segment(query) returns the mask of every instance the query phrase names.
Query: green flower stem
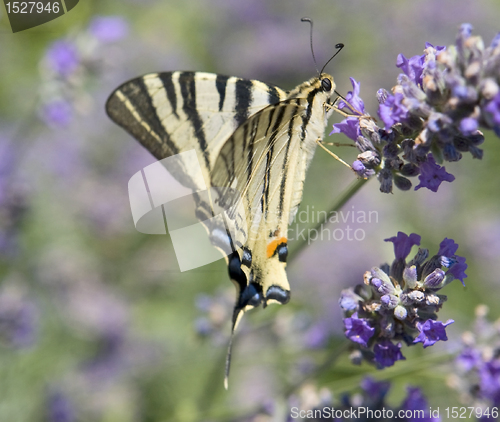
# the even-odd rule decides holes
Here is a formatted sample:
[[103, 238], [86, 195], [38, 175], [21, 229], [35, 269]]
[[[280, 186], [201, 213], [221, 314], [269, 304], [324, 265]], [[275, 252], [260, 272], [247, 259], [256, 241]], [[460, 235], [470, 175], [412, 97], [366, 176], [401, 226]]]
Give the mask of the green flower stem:
[[[350, 187], [343, 192], [337, 200], [332, 206], [326, 216], [324, 220], [316, 224], [312, 232], [320, 230], [323, 225], [328, 222], [328, 216], [332, 213], [341, 209], [358, 191], [369, 179], [360, 178], [355, 181]], [[304, 248], [309, 242], [308, 236], [305, 240], [301, 240], [295, 243], [295, 247], [293, 249], [290, 253], [289, 257], [289, 261], [293, 260]]]

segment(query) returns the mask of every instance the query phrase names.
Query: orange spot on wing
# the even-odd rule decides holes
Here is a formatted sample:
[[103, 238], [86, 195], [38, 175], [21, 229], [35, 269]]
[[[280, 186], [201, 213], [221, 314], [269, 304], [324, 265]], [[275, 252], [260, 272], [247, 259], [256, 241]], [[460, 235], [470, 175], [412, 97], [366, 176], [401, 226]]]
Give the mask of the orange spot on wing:
[[267, 246], [266, 254], [268, 258], [272, 257], [275, 253], [278, 246], [283, 243], [287, 244], [287, 238], [283, 237], [271, 241]]

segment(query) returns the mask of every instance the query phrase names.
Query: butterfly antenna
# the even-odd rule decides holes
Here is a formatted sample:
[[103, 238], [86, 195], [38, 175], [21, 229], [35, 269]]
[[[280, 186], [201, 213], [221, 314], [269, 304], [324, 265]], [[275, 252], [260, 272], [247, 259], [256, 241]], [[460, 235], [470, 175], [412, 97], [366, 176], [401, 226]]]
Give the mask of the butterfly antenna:
[[318, 70], [317, 62], [316, 61], [313, 46], [313, 23], [312, 19], [305, 17], [303, 18], [301, 18], [301, 22], [309, 22], [310, 26], [310, 46], [313, 59], [316, 69], [318, 72], [319, 75], [320, 73]]
[[320, 74], [324, 72], [323, 71], [325, 68], [329, 63], [336, 55], [340, 53], [340, 51], [344, 48], [344, 44], [343, 43], [339, 43], [335, 45], [335, 47], [337, 50], [335, 54], [327, 61], [321, 70]]

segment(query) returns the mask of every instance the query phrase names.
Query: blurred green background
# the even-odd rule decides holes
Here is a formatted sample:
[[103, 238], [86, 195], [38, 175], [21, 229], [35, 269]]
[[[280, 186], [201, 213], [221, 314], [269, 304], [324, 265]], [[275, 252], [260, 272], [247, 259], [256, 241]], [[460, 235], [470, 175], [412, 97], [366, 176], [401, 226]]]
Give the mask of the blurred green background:
[[[376, 212], [376, 222], [333, 224], [329, 229], [363, 229], [364, 241], [316, 240], [287, 265], [293, 300], [287, 305], [247, 313], [236, 335], [229, 392], [223, 389], [223, 372], [234, 293], [223, 261], [180, 274], [169, 236], [144, 235], [135, 230], [129, 209], [127, 183], [132, 175], [155, 160], [136, 141], [106, 118], [103, 104], [112, 90], [127, 79], [152, 71], [199, 70], [256, 79], [289, 89], [316, 74], [309, 46], [309, 26], [299, 21], [304, 15], [314, 19], [314, 50], [320, 67], [331, 55], [337, 42], [347, 45], [325, 70], [334, 75], [340, 94], [351, 89], [349, 77], [359, 80], [367, 111], [376, 116], [376, 90], [394, 86], [399, 70], [395, 66], [397, 54], [421, 55], [426, 41], [436, 45], [452, 45], [459, 23], [470, 22], [487, 45], [500, 28], [498, 0], [352, 1], [286, 0], [163, 0], [82, 0], [69, 14], [41, 26], [12, 35], [4, 9], [0, 8], [0, 309], [0, 421], [253, 421], [286, 420], [290, 391], [309, 369], [333, 356], [344, 339], [338, 300], [341, 289], [360, 283], [365, 270], [393, 259], [392, 244], [382, 241], [400, 231], [420, 233], [423, 246], [436, 253], [443, 238], [454, 238], [469, 263], [465, 289], [456, 280], [442, 292], [448, 296], [439, 320], [455, 319], [448, 331], [449, 340], [424, 351], [420, 345], [402, 351], [408, 359], [385, 371], [352, 366], [345, 355], [308, 382], [329, 389], [335, 396], [355, 388], [365, 373], [395, 382], [389, 401], [400, 402], [407, 384], [422, 386], [433, 407], [459, 405], [457, 394], [446, 387], [450, 356], [460, 343], [460, 333], [470, 327], [477, 304], [489, 304], [491, 319], [498, 318], [500, 260], [499, 173], [500, 140], [488, 132], [481, 162], [467, 155], [459, 162], [445, 165], [457, 180], [441, 185], [437, 194], [426, 190], [380, 194], [377, 181], [371, 181], [345, 206], [344, 211]], [[353, 182], [353, 174], [319, 149], [307, 177], [301, 210], [328, 210], [340, 193]], [[77, 70], [63, 83], [47, 67], [48, 53], [57, 40], [68, 40], [80, 54]], [[88, 27], [96, 16], [121, 16], [129, 26], [117, 39], [96, 43]], [[339, 147], [333, 151], [351, 163], [357, 153], [353, 148]], [[52, 100], [65, 99], [71, 108], [48, 111]], [[258, 411], [274, 406], [272, 417]], [[338, 134], [327, 141], [348, 142]], [[310, 220], [299, 228], [315, 226]]]

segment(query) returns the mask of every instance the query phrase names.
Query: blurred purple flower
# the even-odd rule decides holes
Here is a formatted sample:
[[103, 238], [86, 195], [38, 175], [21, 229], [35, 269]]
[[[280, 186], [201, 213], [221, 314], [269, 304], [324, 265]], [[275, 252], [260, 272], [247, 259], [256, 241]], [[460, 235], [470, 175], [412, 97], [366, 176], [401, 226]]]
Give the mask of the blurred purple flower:
[[479, 372], [481, 385], [481, 391], [483, 396], [496, 403], [498, 403], [500, 399], [500, 362], [497, 358], [496, 360], [492, 360], [484, 364], [481, 368]]
[[38, 329], [37, 324], [37, 310], [35, 304], [28, 300], [20, 297], [17, 294], [6, 291], [0, 295], [0, 338], [8, 345], [15, 348], [25, 348], [33, 345], [36, 339]]
[[[386, 381], [376, 381], [368, 377], [361, 381], [360, 386], [363, 391], [359, 394], [344, 394], [341, 399], [340, 403], [336, 403], [330, 398], [328, 402], [322, 401], [315, 409], [321, 411], [321, 407], [335, 408], [337, 418], [327, 418], [339, 422], [345, 422], [353, 420], [366, 421], [378, 421], [382, 422], [392, 420], [399, 420], [409, 422], [416, 422], [420, 421], [429, 422], [439, 422], [440, 418], [434, 418], [430, 417], [428, 404], [426, 399], [418, 388], [410, 386], [407, 390], [407, 395], [403, 402], [397, 408], [385, 401], [391, 386], [390, 382]], [[300, 409], [308, 409], [307, 404], [298, 402], [292, 403], [288, 403]], [[357, 419], [352, 413], [352, 409], [364, 409], [363, 414], [359, 413]], [[311, 394], [306, 396], [310, 400]], [[343, 417], [337, 417], [341, 415], [347, 415]], [[315, 415], [314, 410], [311, 415]], [[321, 418], [322, 421], [327, 419]], [[320, 419], [314, 418], [319, 421]]]
[[[456, 375], [451, 385], [468, 398], [468, 406], [484, 407], [500, 407], [500, 337], [498, 327], [498, 322], [492, 322], [486, 318], [488, 313], [488, 307], [481, 305], [476, 308], [476, 318], [473, 330], [462, 335], [463, 347], [456, 360]], [[498, 420], [494, 418], [489, 414], [479, 420]]]
[[459, 125], [460, 131], [465, 135], [471, 135], [477, 132], [479, 124], [478, 123], [476, 119], [472, 118], [465, 118], [463, 119], [462, 119]]
[[75, 71], [79, 64], [79, 56], [75, 45], [69, 41], [63, 40], [59, 40], [50, 45], [46, 53], [46, 58], [51, 68], [60, 75], [66, 77]]
[[366, 377], [361, 381], [360, 385], [364, 392], [368, 394], [369, 397], [378, 398], [379, 400], [383, 400], [387, 394], [390, 388], [390, 382], [386, 381], [376, 381], [370, 377]]
[[46, 406], [47, 422], [72, 422], [76, 421], [76, 417], [75, 412], [73, 405], [67, 396], [61, 391], [56, 390], [49, 392], [48, 396], [46, 399]]
[[481, 362], [481, 353], [477, 349], [468, 347], [462, 351], [457, 358], [456, 362], [464, 371], [468, 371], [479, 365]]
[[397, 361], [406, 359], [402, 354], [400, 350], [402, 346], [400, 342], [397, 345], [393, 344], [389, 339], [383, 339], [376, 343], [373, 349], [374, 351], [374, 360], [377, 364], [380, 369], [392, 366]]
[[330, 327], [327, 320], [321, 320], [312, 324], [307, 330], [304, 334], [304, 342], [307, 348], [314, 349], [319, 349], [325, 346], [330, 336]]
[[121, 375], [126, 368], [125, 355], [125, 332], [121, 330], [114, 330], [106, 333], [97, 339], [98, 349], [95, 355], [90, 359], [83, 363], [82, 368], [84, 374], [92, 381], [97, 384], [110, 381]]
[[70, 123], [73, 116], [73, 110], [72, 106], [68, 101], [62, 100], [55, 100], [55, 101], [48, 103], [44, 105], [41, 111], [41, 116], [43, 120], [47, 125], [55, 127], [65, 127]]
[[444, 166], [440, 166], [436, 163], [432, 154], [428, 154], [427, 161], [420, 165], [420, 172], [419, 179], [420, 183], [414, 188], [417, 190], [423, 187], [427, 188], [436, 193], [440, 185], [443, 181], [450, 182], [454, 181], [455, 177], [451, 174], [447, 173]]
[[445, 327], [453, 323], [454, 321], [450, 319], [445, 324], [439, 321], [427, 320], [423, 323], [417, 322], [417, 327], [420, 332], [419, 336], [414, 340], [414, 343], [422, 342], [424, 348], [434, 345], [438, 341], [447, 341], [448, 339], [446, 334]]
[[[402, 403], [401, 408], [404, 411], [411, 411], [413, 417], [407, 418], [407, 422], [439, 422], [441, 419], [438, 417], [431, 417], [428, 412], [429, 407], [427, 400], [420, 389], [421, 388], [409, 386], [407, 389], [407, 396]], [[421, 417], [423, 413], [424, 417]]]
[[494, 129], [495, 133], [500, 137], [500, 92], [498, 92], [494, 98], [490, 101], [487, 104], [484, 108], [486, 114], [485, 116], [489, 123]]
[[17, 152], [14, 148], [14, 145], [12, 141], [6, 137], [0, 136], [0, 204], [2, 207], [5, 206], [5, 201], [7, 201], [10, 195], [8, 192], [9, 186], [12, 181], [11, 179], [14, 171], [16, 167]]
[[89, 24], [89, 32], [97, 38], [100, 42], [107, 43], [118, 41], [126, 37], [129, 31], [129, 26], [127, 21], [123, 18], [119, 16], [95, 16]]

